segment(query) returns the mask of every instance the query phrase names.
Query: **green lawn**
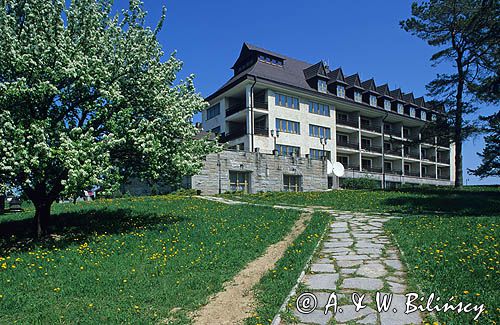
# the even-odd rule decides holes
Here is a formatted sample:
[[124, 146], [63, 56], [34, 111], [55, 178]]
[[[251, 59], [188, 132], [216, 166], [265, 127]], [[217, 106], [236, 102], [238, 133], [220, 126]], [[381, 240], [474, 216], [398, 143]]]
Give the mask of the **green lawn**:
[[29, 239], [32, 211], [0, 216], [0, 323], [145, 323], [157, 323], [166, 319], [171, 323], [189, 323], [188, 313], [206, 302], [208, 296], [221, 290], [223, 283], [229, 280], [250, 261], [260, 256], [269, 245], [282, 239], [299, 216], [299, 212], [262, 207], [230, 206], [199, 199], [173, 196], [111, 200], [92, 203], [64, 204], [56, 205], [53, 210], [58, 223], [65, 226], [53, 229], [54, 238], [38, 245]]
[[[412, 290], [422, 290], [426, 296], [433, 292], [446, 302], [453, 295], [455, 302], [463, 301], [478, 304], [484, 304], [488, 311], [479, 318], [479, 324], [495, 324], [500, 318], [500, 273], [499, 269], [500, 207], [500, 187], [467, 187], [460, 190], [445, 188], [429, 188], [387, 191], [377, 190], [372, 191], [352, 190], [300, 193], [264, 193], [252, 195], [225, 195], [231, 197], [262, 204], [277, 204], [325, 206], [340, 210], [379, 212], [391, 212], [404, 218], [392, 220], [386, 224], [386, 229], [394, 236], [404, 256], [403, 258], [409, 269], [409, 283]], [[458, 314], [449, 312], [437, 314], [439, 322], [449, 324], [466, 324], [471, 322], [472, 314]]]

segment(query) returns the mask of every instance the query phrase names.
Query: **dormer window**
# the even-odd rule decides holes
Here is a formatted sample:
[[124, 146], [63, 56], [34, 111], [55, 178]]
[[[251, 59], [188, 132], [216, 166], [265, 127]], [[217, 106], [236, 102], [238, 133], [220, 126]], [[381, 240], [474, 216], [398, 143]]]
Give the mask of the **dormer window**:
[[390, 100], [386, 99], [384, 101], [384, 108], [385, 110], [389, 110], [390, 112], [391, 108], [391, 104]]
[[421, 110], [421, 119], [425, 121], [426, 119], [427, 121], [427, 115], [425, 111]]
[[398, 103], [397, 106], [397, 112], [400, 114], [404, 114], [404, 107], [402, 103]]
[[355, 91], [354, 94], [354, 101], [357, 102], [361, 103], [362, 101], [362, 96], [361, 92], [357, 91]]
[[345, 98], [345, 90], [344, 86], [340, 85], [337, 85], [337, 96], [343, 98]]
[[258, 58], [259, 60], [259, 61], [274, 65], [283, 66], [283, 60], [282, 60], [261, 54]]
[[327, 93], [327, 82], [325, 80], [319, 79], [318, 82], [318, 91], [322, 93]]
[[416, 115], [416, 109], [414, 107], [410, 107], [409, 112], [409, 113], [411, 117], [415, 117]]
[[370, 95], [369, 99], [370, 103], [370, 106], [376, 107], [377, 105], [377, 99], [375, 95]]
[[431, 120], [434, 121], [438, 120], [437, 119], [437, 118], [436, 114], [432, 114], [431, 116]]

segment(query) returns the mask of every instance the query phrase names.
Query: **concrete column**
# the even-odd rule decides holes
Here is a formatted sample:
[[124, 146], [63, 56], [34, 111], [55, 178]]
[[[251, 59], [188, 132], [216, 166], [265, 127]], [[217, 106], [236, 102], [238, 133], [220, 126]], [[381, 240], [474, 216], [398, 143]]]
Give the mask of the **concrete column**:
[[361, 144], [361, 116], [358, 112], [358, 117], [357, 115], [358, 121], [358, 141], [359, 159], [359, 171], [363, 170], [362, 169], [362, 161]]
[[253, 100], [253, 95], [252, 86], [247, 84], [246, 89], [246, 126], [249, 146], [248, 151], [253, 151], [254, 147], [253, 138], [254, 131], [253, 126], [254, 128], [253, 117], [253, 110], [252, 106]]
[[332, 147], [331, 154], [331, 159], [332, 163], [336, 162], [337, 160], [336, 155], [337, 157], [337, 150], [336, 131], [336, 110], [335, 106], [331, 105], [331, 109], [330, 113], [333, 121], [332, 126], [332, 135], [331, 144], [332, 142], [331, 149]]

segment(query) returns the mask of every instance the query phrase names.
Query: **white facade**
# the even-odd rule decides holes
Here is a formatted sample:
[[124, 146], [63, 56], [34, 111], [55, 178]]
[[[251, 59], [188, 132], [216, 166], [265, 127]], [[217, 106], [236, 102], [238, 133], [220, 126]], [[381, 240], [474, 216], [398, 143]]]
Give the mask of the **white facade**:
[[[202, 125], [204, 130], [218, 132], [229, 150], [258, 151], [271, 154], [281, 145], [299, 148], [301, 157], [319, 158], [311, 154], [311, 149], [329, 152], [330, 160], [343, 162], [346, 169], [346, 177], [359, 177], [367, 175], [373, 178], [398, 183], [425, 183], [439, 185], [449, 185], [454, 181], [453, 160], [453, 146], [439, 146], [437, 140], [410, 146], [403, 150], [402, 146], [405, 139], [419, 139], [420, 131], [426, 122], [409, 114], [401, 114], [396, 102], [393, 110], [389, 111], [386, 107], [373, 107], [373, 100], [360, 103], [350, 99], [321, 94], [285, 86], [280, 86], [270, 82], [247, 79], [210, 99], [211, 107], [220, 103], [220, 114], [207, 120], [207, 110], [203, 111]], [[276, 137], [276, 119], [298, 122], [300, 126], [300, 134], [280, 131]], [[276, 93], [299, 99], [299, 109], [290, 108], [276, 105]], [[321, 137], [310, 136], [310, 125], [323, 127], [330, 129], [330, 137], [325, 144]], [[309, 102], [314, 102], [329, 106], [331, 115], [325, 116], [309, 112]], [[384, 164], [381, 157], [385, 157]]]

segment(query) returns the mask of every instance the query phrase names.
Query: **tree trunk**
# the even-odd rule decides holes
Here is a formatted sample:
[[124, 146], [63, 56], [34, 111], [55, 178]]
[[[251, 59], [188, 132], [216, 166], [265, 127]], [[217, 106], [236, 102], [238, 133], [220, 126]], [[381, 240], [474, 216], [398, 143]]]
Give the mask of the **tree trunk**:
[[52, 202], [47, 201], [35, 203], [35, 213], [34, 220], [36, 233], [36, 237], [39, 239], [48, 233], [48, 228], [50, 216], [50, 213]]
[[[463, 107], [463, 95], [465, 82], [463, 64], [462, 60], [463, 58], [463, 53], [458, 50], [456, 62], [457, 64], [458, 80], [456, 98], [455, 126], [455, 132], [454, 136], [455, 146], [455, 188], [459, 188], [463, 186], [463, 172], [462, 149], [462, 141]], [[455, 47], [455, 41], [454, 44]]]

